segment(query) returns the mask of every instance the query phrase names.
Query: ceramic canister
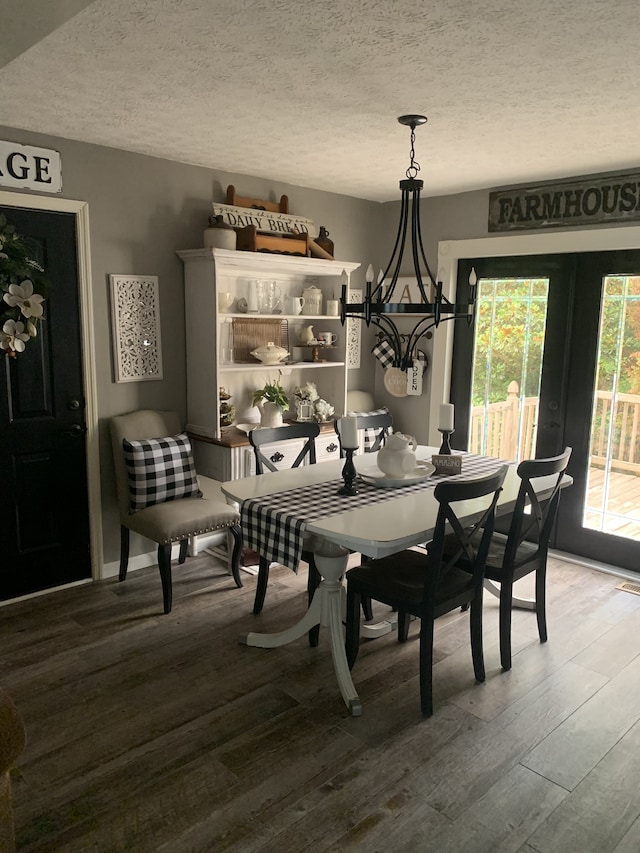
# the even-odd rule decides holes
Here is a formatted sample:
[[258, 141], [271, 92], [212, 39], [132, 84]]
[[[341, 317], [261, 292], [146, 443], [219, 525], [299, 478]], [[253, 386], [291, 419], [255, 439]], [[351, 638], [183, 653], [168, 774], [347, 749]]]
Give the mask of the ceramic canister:
[[232, 227], [224, 223], [222, 215], [212, 215], [209, 219], [209, 227], [204, 230], [204, 244], [205, 248], [236, 249], [236, 232]]
[[322, 309], [323, 295], [322, 290], [314, 285], [310, 285], [304, 289], [302, 295], [305, 301], [302, 310], [302, 315], [317, 315], [322, 313]]

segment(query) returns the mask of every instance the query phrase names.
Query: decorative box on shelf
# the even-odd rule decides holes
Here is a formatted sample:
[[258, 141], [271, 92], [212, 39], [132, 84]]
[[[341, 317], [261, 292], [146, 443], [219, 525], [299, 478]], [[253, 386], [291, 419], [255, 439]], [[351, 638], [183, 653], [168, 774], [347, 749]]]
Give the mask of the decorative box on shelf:
[[265, 252], [289, 255], [308, 256], [307, 234], [272, 234], [259, 231], [255, 225], [248, 225], [245, 227], [236, 229], [238, 250], [254, 252]]

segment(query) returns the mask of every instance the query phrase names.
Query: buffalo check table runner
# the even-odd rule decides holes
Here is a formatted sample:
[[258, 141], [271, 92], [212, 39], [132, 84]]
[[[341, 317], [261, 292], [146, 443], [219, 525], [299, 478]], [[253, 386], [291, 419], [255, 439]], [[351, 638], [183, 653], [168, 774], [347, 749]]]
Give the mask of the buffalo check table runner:
[[473, 479], [491, 474], [504, 463], [498, 459], [467, 454], [461, 454], [463, 458], [463, 473], [457, 475], [435, 474], [417, 483], [396, 489], [382, 489], [358, 479], [357, 483], [359, 494], [355, 496], [338, 495], [338, 489], [343, 483], [342, 479], [335, 479], [322, 483], [294, 489], [244, 501], [241, 507], [241, 522], [245, 546], [265, 557], [271, 562], [286, 566], [297, 572], [301, 556], [304, 531], [308, 520], [316, 520], [374, 503], [386, 501], [412, 492], [435, 488], [438, 482], [445, 480]]

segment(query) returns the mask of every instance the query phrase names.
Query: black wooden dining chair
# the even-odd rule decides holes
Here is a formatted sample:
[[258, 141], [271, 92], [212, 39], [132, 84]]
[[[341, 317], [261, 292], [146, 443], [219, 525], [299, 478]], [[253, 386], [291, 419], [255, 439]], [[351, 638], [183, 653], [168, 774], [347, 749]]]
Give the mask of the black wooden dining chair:
[[[365, 441], [364, 448], [365, 452], [376, 452], [382, 447], [388, 435], [393, 423], [392, 416], [388, 411], [384, 412], [377, 411], [370, 413], [355, 414], [357, 427], [358, 431], [365, 430]], [[339, 439], [341, 439], [339, 428], [339, 420], [334, 421], [334, 427]], [[344, 458], [344, 451], [340, 443], [340, 456]]]
[[[433, 492], [439, 506], [434, 535], [428, 552], [410, 549], [381, 559], [367, 561], [347, 572], [346, 655], [351, 669], [358, 655], [360, 630], [359, 617], [362, 597], [366, 596], [396, 608], [398, 612], [398, 640], [403, 643], [407, 638], [410, 615], [421, 619], [419, 662], [421, 705], [424, 716], [431, 716], [433, 711], [432, 678], [434, 622], [437, 617], [470, 603], [470, 626], [472, 658], [476, 680], [481, 683], [485, 678], [482, 637], [482, 599], [485, 562], [494, 523], [495, 509], [508, 466], [504, 465], [493, 475], [472, 480], [440, 482]], [[484, 498], [475, 523], [471, 528], [462, 525], [456, 513], [458, 502]], [[444, 552], [445, 537], [450, 529], [458, 544], [456, 552], [447, 557]], [[471, 573], [458, 567], [461, 557], [471, 568]], [[480, 538], [475, 542], [474, 532], [480, 530]]]
[[[568, 466], [572, 450], [567, 446], [561, 455], [549, 458], [522, 461], [518, 466], [517, 472], [522, 481], [507, 533], [494, 532], [488, 553], [485, 574], [486, 580], [500, 583], [499, 608], [500, 656], [503, 670], [509, 670], [512, 664], [511, 643], [511, 620], [514, 583], [532, 572], [536, 572], [534, 609], [536, 613], [540, 642], [547, 642], [546, 605], [546, 573], [549, 543], [559, 504], [561, 491], [561, 482]], [[555, 476], [555, 481], [550, 492], [540, 500], [536, 494], [536, 481], [545, 476]]]
[[[321, 430], [319, 424], [310, 422], [295, 424], [272, 428], [262, 428], [249, 431], [248, 438], [254, 450], [256, 466], [256, 475], [278, 470], [278, 464], [286, 458], [274, 445], [284, 441], [304, 439], [304, 444], [289, 468], [299, 467], [307, 456], [309, 464], [316, 464], [316, 455], [315, 440]], [[260, 555], [255, 599], [253, 609], [254, 614], [259, 614], [263, 609], [269, 577], [270, 567], [269, 560]], [[303, 539], [302, 559], [309, 564], [307, 587], [309, 605], [321, 580], [320, 575], [315, 564], [314, 554], [310, 547], [306, 547]], [[318, 643], [319, 625], [309, 631], [309, 644], [315, 647]]]

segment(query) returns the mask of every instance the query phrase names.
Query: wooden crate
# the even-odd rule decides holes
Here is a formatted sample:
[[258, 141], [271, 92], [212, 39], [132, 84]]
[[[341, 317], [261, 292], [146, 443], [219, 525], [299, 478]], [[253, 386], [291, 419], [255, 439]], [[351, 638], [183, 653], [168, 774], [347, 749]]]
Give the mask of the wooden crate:
[[273, 234], [258, 231], [256, 225], [249, 225], [243, 228], [236, 228], [237, 240], [237, 249], [243, 251], [262, 252], [303, 256], [308, 256], [308, 234]]

